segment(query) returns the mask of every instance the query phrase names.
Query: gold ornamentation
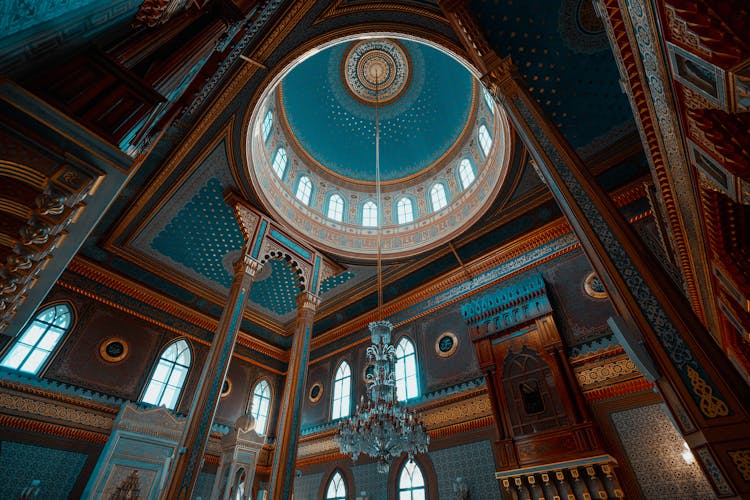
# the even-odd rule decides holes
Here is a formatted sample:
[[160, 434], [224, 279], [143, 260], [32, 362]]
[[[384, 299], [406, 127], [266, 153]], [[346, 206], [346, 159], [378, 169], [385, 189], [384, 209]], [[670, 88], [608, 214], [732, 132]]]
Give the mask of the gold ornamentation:
[[65, 406], [9, 394], [3, 392], [0, 396], [0, 408], [12, 410], [37, 418], [51, 418], [60, 421], [60, 420], [76, 424], [89, 426], [107, 430], [112, 428], [113, 418]]
[[458, 340], [455, 334], [449, 332], [445, 332], [438, 337], [435, 343], [435, 352], [441, 357], [446, 358], [452, 356], [456, 352], [458, 345]]
[[598, 366], [582, 370], [576, 373], [579, 384], [584, 388], [591, 385], [598, 384], [633, 374], [638, 374], [638, 370], [633, 361], [627, 358], [615, 360], [611, 362], [603, 363]]
[[608, 297], [608, 295], [601, 281], [598, 277], [595, 272], [592, 272], [585, 277], [583, 285], [585, 293], [591, 297], [598, 299], [604, 299]]
[[314, 383], [311, 387], [309, 394], [309, 399], [312, 404], [319, 402], [322, 397], [323, 393], [323, 387], [322, 383], [318, 381]]
[[746, 482], [750, 482], [750, 449], [740, 449], [742, 450], [730, 451], [729, 455], [739, 471], [743, 478]]
[[220, 395], [221, 398], [224, 398], [230, 394], [232, 390], [232, 382], [230, 378], [226, 377], [223, 386], [222, 384], [222, 389]]
[[118, 337], [110, 337], [101, 342], [99, 349], [100, 356], [106, 361], [113, 363], [119, 362], [127, 357], [129, 350], [129, 346], [126, 341]]
[[702, 413], [709, 418], [714, 418], [728, 415], [729, 410], [726, 404], [720, 399], [713, 395], [713, 389], [708, 385], [692, 367], [688, 366], [687, 369], [688, 378], [690, 379], [693, 390], [696, 395], [700, 396], [700, 408]]

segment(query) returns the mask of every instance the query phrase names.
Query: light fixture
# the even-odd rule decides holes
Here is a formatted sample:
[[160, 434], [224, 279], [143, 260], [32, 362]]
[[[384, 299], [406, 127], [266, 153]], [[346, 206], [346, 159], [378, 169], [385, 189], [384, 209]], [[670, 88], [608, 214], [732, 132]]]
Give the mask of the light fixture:
[[379, 145], [380, 139], [378, 103], [380, 68], [374, 67], [376, 87], [375, 112], [375, 157], [377, 209], [377, 260], [378, 320], [369, 324], [372, 345], [367, 348], [367, 360], [374, 363], [374, 371], [367, 375], [367, 400], [363, 395], [350, 418], [340, 421], [338, 431], [334, 438], [342, 453], [349, 455], [355, 462], [362, 453], [376, 459], [378, 472], [387, 473], [393, 459], [405, 453], [412, 460], [415, 454], [426, 453], [430, 438], [421, 419], [413, 410], [401, 405], [398, 400], [395, 376], [395, 349], [391, 342], [392, 324], [381, 316], [383, 299], [381, 250], [382, 228], [382, 216]]

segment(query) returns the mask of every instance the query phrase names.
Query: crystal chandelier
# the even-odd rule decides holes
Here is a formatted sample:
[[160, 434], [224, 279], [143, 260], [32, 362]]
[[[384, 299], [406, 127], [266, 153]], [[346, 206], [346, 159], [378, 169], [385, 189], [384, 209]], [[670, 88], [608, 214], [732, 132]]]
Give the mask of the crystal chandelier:
[[374, 371], [366, 377], [368, 399], [362, 397], [352, 416], [340, 422], [338, 431], [334, 438], [342, 453], [350, 455], [353, 461], [357, 460], [360, 454], [365, 454], [377, 460], [377, 470], [381, 473], [387, 473], [392, 460], [406, 452], [410, 460], [417, 454], [426, 452], [430, 438], [420, 417], [412, 410], [400, 404], [398, 400], [395, 376], [395, 366], [396, 356], [394, 346], [390, 344], [393, 325], [388, 321], [382, 319], [382, 266], [381, 262], [382, 214], [380, 177], [379, 144], [378, 86], [379, 74], [376, 73], [375, 130], [375, 157], [378, 227], [377, 254], [378, 320], [369, 324], [372, 345], [367, 348], [367, 358], [374, 366]]

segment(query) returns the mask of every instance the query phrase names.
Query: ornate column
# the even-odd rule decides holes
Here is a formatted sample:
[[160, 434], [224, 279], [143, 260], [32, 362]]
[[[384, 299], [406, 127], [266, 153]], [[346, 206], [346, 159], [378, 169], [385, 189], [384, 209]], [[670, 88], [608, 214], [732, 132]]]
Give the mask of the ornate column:
[[683, 434], [719, 496], [728, 497], [750, 494], [746, 460], [750, 453], [750, 389], [734, 368], [673, 283], [641, 240], [598, 184], [576, 153], [531, 95], [521, 77], [508, 58], [500, 59], [485, 40], [462, 0], [440, 2], [444, 12], [463, 41], [475, 65], [484, 75], [481, 80], [502, 105], [537, 165], [540, 174], [579, 240], [590, 262], [605, 284], [614, 306], [630, 325], [641, 333], [662, 375], [657, 384]]
[[277, 436], [270, 485], [270, 498], [274, 500], [286, 500], [290, 498], [293, 491], [293, 487], [300, 423], [301, 410], [308, 367], [309, 349], [315, 310], [320, 301], [318, 296], [309, 292], [303, 292], [297, 297], [298, 307], [295, 331], [292, 344], [283, 397], [280, 407], [279, 431]]
[[185, 424], [184, 430], [177, 449], [177, 454], [171, 465], [167, 481], [160, 497], [166, 500], [181, 500], [191, 498], [200, 470], [204, 453], [219, 400], [222, 385], [226, 376], [240, 326], [246, 302], [254, 277], [261, 268], [261, 263], [249, 256], [249, 248], [246, 247], [242, 258], [235, 264], [235, 274], [228, 298], [202, 372], [195, 396]]

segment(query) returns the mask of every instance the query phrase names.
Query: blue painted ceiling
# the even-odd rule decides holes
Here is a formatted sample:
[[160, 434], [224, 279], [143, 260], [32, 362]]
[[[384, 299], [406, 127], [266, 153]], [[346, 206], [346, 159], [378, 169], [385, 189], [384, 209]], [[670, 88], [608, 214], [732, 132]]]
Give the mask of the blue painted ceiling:
[[[432, 164], [455, 143], [465, 126], [471, 111], [473, 78], [465, 68], [449, 56], [429, 46], [409, 41], [402, 42], [411, 59], [412, 77], [408, 88], [398, 100], [381, 108], [381, 177], [385, 180], [398, 179], [420, 171]], [[375, 181], [375, 111], [373, 107], [359, 102], [350, 95], [341, 77], [341, 64], [349, 43], [337, 45], [313, 55], [291, 71], [282, 82], [282, 103], [290, 127], [300, 144], [316, 161], [342, 176], [360, 180]]]
[[574, 147], [586, 146], [596, 139], [626, 124], [635, 130], [628, 101], [620, 88], [618, 71], [601, 22], [596, 17], [590, 0], [564, 0], [552, 2], [548, 0], [471, 0], [469, 4], [479, 25], [500, 56], [510, 55], [528, 84], [531, 92]]

